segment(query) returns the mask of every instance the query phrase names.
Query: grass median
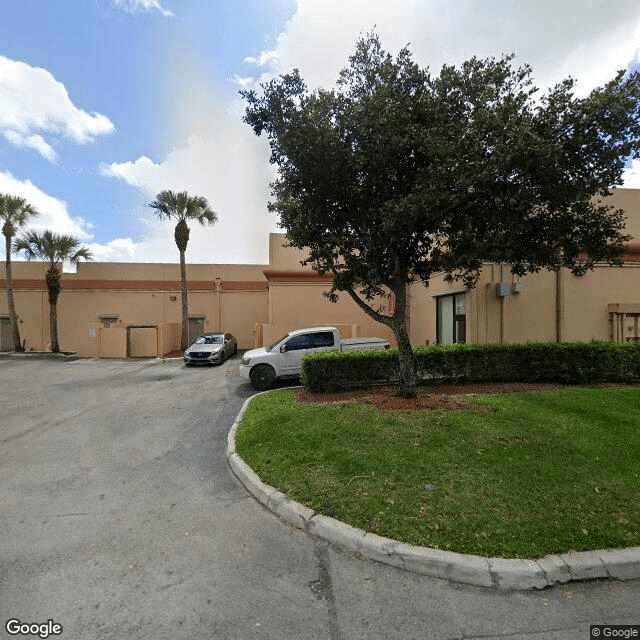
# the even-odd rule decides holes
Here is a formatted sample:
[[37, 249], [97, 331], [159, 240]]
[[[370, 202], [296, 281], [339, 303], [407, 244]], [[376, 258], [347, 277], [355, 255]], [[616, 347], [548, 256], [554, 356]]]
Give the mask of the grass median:
[[321, 406], [298, 403], [291, 389], [260, 395], [251, 402], [237, 433], [237, 451], [262, 479], [300, 503], [359, 528], [412, 544], [486, 556], [536, 558], [552, 553], [640, 545], [640, 388], [617, 388], [576, 388], [554, 391], [465, 396], [475, 409], [459, 411], [387, 411], [356, 404]]

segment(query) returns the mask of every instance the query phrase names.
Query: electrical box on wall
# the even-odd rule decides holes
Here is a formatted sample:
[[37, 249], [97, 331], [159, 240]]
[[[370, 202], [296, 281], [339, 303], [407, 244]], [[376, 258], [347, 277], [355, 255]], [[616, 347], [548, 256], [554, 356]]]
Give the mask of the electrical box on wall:
[[507, 297], [509, 294], [509, 283], [504, 281], [496, 283], [496, 297], [501, 298]]
[[520, 282], [516, 282], [512, 283], [512, 292], [515, 294], [522, 293], [524, 290], [524, 284]]

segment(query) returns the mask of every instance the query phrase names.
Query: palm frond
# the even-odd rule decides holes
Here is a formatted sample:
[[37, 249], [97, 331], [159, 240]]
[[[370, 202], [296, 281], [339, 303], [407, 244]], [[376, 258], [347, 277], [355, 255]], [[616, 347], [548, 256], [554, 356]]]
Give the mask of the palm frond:
[[15, 239], [13, 245], [13, 251], [17, 253], [22, 252], [28, 260], [38, 259], [48, 263], [52, 268], [61, 263], [68, 262], [77, 264], [82, 260], [92, 260], [92, 254], [86, 246], [82, 245], [81, 241], [73, 236], [65, 234], [58, 234], [49, 230], [40, 231], [30, 231]]
[[176, 192], [169, 190], [162, 190], [148, 206], [154, 209], [161, 220], [172, 219], [179, 221], [195, 220], [201, 224], [214, 224], [217, 220], [217, 215], [214, 211], [210, 209], [209, 204], [206, 198], [202, 196], [190, 196], [186, 191]]
[[0, 194], [0, 220], [4, 221], [3, 230], [3, 234], [11, 236], [21, 226], [25, 224], [30, 218], [38, 214], [37, 210], [22, 197], [3, 194]]

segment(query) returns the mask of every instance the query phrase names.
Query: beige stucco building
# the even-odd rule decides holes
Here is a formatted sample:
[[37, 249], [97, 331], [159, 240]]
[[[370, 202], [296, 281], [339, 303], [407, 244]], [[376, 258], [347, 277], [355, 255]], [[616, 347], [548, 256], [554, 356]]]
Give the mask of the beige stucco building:
[[[618, 189], [611, 203], [627, 211], [627, 232], [634, 236], [624, 256], [624, 268], [601, 265], [583, 277], [575, 277], [565, 270], [535, 274], [520, 278], [513, 276], [506, 265], [486, 264], [476, 287], [470, 291], [441, 273], [433, 278], [427, 287], [419, 283], [411, 285], [407, 312], [410, 337], [413, 345], [456, 342], [503, 343], [534, 341], [587, 341], [592, 339], [630, 341], [640, 339], [640, 190]], [[343, 293], [335, 305], [321, 294], [329, 288], [330, 278], [300, 267], [301, 252], [283, 246], [284, 234], [271, 234], [268, 265], [188, 265], [190, 332], [193, 336], [205, 331], [229, 331], [238, 337], [240, 348], [249, 348], [274, 340], [291, 329], [328, 324], [338, 326], [344, 337], [377, 336], [394, 341], [390, 329], [373, 321]], [[179, 264], [80, 263], [76, 273], [65, 273], [62, 280], [63, 290], [57, 304], [60, 348], [90, 357], [162, 356], [178, 349], [180, 333]], [[43, 264], [13, 261], [14, 290], [21, 335], [28, 350], [46, 350], [49, 346], [49, 310]], [[4, 280], [0, 292], [0, 349], [11, 351], [12, 347]], [[393, 302], [381, 299], [378, 309]]]

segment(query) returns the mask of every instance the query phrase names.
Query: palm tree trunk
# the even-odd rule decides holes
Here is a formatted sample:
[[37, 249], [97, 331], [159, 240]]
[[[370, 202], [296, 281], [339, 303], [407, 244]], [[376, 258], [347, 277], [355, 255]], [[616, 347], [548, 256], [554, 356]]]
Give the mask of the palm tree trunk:
[[57, 319], [57, 299], [53, 303], [50, 299], [50, 326], [51, 348], [51, 352], [56, 353], [60, 352], [59, 344], [58, 340]]
[[5, 265], [6, 273], [6, 284], [7, 296], [10, 319], [12, 327], [14, 346], [14, 351], [19, 352], [24, 351], [21, 341], [19, 330], [18, 321], [15, 309], [12, 280], [11, 251], [11, 237], [6, 235], [6, 261]]
[[187, 349], [189, 337], [188, 332], [189, 325], [188, 312], [188, 304], [187, 283], [185, 257], [185, 251], [181, 249], [180, 251], [181, 299], [182, 330], [181, 335], [181, 351]]
[[61, 287], [60, 280], [62, 275], [60, 270], [53, 265], [46, 273], [46, 282], [48, 290], [48, 294], [50, 309], [50, 326], [51, 348], [51, 352], [57, 353], [60, 351], [58, 339], [57, 316], [57, 303]]

